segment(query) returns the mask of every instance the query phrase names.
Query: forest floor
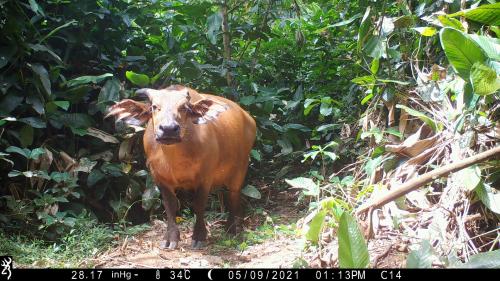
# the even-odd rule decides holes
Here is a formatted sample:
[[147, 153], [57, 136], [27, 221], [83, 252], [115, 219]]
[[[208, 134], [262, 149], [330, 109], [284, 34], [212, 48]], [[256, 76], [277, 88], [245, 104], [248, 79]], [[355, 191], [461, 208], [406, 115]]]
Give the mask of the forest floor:
[[91, 265], [101, 268], [125, 267], [148, 268], [161, 268], [165, 267], [182, 268], [234, 267], [249, 268], [287, 268], [300, 266], [300, 262], [305, 262], [304, 251], [304, 241], [296, 230], [297, 221], [305, 215], [298, 210], [305, 210], [297, 205], [297, 199], [287, 191], [281, 191], [269, 192], [260, 190], [263, 194], [267, 193], [265, 197], [257, 202], [246, 202], [247, 214], [244, 225], [244, 232], [235, 238], [228, 235], [224, 232], [224, 221], [207, 214], [207, 226], [209, 233], [207, 244], [204, 248], [197, 250], [190, 248], [191, 241], [193, 221], [190, 219], [180, 223], [181, 240], [177, 250], [160, 249], [160, 244], [164, 239], [167, 227], [163, 220], [153, 220], [150, 229], [137, 235], [124, 237], [117, 245], [104, 252], [92, 259], [85, 261], [81, 266]]
[[[338, 267], [337, 256], [338, 243], [333, 232], [327, 244], [323, 246], [323, 256], [318, 256], [318, 252], [307, 248], [304, 239], [299, 230], [302, 218], [307, 215], [307, 207], [297, 204], [296, 196], [288, 190], [282, 191], [272, 191], [271, 188], [260, 188], [264, 198], [258, 201], [246, 202], [247, 213], [244, 232], [235, 238], [231, 237], [224, 232], [224, 221], [208, 214], [207, 225], [210, 234], [205, 248], [196, 251], [190, 247], [193, 223], [192, 219], [180, 222], [181, 239], [180, 244], [176, 250], [160, 249], [160, 244], [164, 239], [167, 227], [163, 220], [154, 220], [148, 230], [137, 235], [124, 237], [113, 247], [91, 259], [85, 261], [80, 265], [84, 267], [111, 268], [166, 268], [208, 268], [212, 267], [221, 268], [227, 267], [236, 268], [281, 268], [304, 267]], [[371, 258], [374, 266], [381, 267], [402, 267], [406, 258], [406, 254], [399, 250], [394, 239], [381, 239], [372, 241], [368, 244]]]

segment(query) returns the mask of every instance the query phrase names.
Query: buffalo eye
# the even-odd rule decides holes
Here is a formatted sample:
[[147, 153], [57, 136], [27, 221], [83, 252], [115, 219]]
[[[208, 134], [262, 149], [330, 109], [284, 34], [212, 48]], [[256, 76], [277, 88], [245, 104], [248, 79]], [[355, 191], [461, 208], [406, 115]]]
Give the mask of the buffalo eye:
[[154, 104], [151, 106], [152, 111], [159, 111], [160, 110], [159, 106], [158, 106]]

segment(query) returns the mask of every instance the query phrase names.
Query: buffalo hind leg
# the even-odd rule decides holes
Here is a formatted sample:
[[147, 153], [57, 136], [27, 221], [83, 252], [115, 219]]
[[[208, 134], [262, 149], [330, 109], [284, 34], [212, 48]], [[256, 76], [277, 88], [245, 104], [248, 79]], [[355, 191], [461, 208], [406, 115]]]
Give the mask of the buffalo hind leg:
[[167, 233], [165, 239], [166, 240], [161, 246], [162, 248], [175, 249], [177, 246], [180, 239], [180, 233], [178, 227], [176, 223], [176, 213], [178, 209], [178, 201], [175, 192], [168, 189], [160, 186], [162, 196], [162, 200], [166, 214], [167, 220]]
[[210, 188], [208, 187], [200, 187], [195, 193], [193, 203], [193, 210], [196, 216], [196, 221], [194, 225], [192, 240], [192, 248], [199, 249], [203, 247], [207, 238], [207, 230], [204, 217], [205, 210], [208, 199], [209, 192]]
[[226, 231], [231, 234], [235, 235], [241, 231], [242, 219], [242, 210], [240, 204], [241, 199], [240, 198], [240, 190], [236, 191], [229, 190], [229, 201], [228, 199], [229, 214], [228, 219], [226, 223]]

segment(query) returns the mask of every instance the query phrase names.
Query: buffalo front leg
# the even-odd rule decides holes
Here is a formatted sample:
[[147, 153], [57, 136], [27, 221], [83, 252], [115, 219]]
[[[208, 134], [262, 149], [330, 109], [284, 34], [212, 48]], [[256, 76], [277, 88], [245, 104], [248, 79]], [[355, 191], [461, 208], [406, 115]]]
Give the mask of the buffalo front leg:
[[178, 201], [176, 196], [174, 192], [164, 187], [160, 187], [164, 209], [165, 209], [167, 221], [167, 233], [164, 241], [161, 246], [162, 248], [175, 249], [177, 246], [180, 239], [180, 233], [178, 227], [176, 223], [176, 213], [178, 209]]
[[196, 221], [194, 227], [192, 239], [192, 248], [199, 249], [203, 247], [207, 238], [207, 230], [205, 222], [204, 215], [209, 193], [209, 188], [199, 188], [195, 193], [193, 204], [193, 210], [196, 216]]

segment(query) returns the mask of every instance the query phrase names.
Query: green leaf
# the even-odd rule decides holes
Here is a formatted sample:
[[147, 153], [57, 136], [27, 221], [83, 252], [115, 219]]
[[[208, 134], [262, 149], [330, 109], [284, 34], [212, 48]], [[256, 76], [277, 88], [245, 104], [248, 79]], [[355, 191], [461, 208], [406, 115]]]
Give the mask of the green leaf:
[[88, 84], [93, 83], [91, 84], [96, 84], [104, 80], [109, 77], [113, 76], [114, 75], [110, 73], [106, 73], [98, 76], [83, 76], [67, 81], [66, 84], [69, 87], [74, 87], [79, 85]]
[[472, 191], [473, 190], [477, 187], [481, 180], [481, 172], [478, 166], [477, 165], [473, 165], [458, 171], [454, 173], [454, 177], [456, 178], [456, 182], [459, 184], [464, 186], [468, 191]]
[[418, 111], [410, 108], [406, 106], [397, 104], [396, 107], [404, 110], [409, 114], [415, 117], [417, 117], [425, 123], [435, 131], [436, 131], [441, 128], [437, 125], [436, 122], [426, 115], [425, 114]]
[[87, 184], [89, 187], [93, 186], [98, 182], [104, 178], [106, 176], [98, 169], [93, 169], [90, 173], [87, 178]]
[[470, 9], [462, 11], [449, 15], [451, 17], [463, 16], [468, 19], [492, 26], [496, 26], [500, 25], [500, 3], [496, 3], [494, 4], [482, 5], [475, 8]]
[[332, 114], [333, 110], [333, 107], [330, 105], [326, 103], [321, 103], [320, 108], [320, 114], [324, 116], [328, 116]]
[[216, 43], [217, 37], [216, 37], [218, 32], [221, 28], [222, 22], [222, 15], [220, 11], [218, 11], [210, 15], [207, 19], [207, 34], [206, 32], [207, 37], [211, 43], [215, 45]]
[[410, 254], [408, 255], [406, 267], [409, 268], [431, 268], [432, 264], [432, 263], [436, 258], [434, 252], [434, 251], [428, 240], [423, 240], [421, 246], [419, 250], [410, 252]]
[[350, 81], [352, 82], [362, 86], [366, 86], [373, 85], [376, 81], [375, 77], [372, 75], [366, 75], [368, 76], [363, 76], [354, 78]]
[[368, 31], [369, 32], [371, 24], [370, 13], [371, 8], [372, 7], [368, 6], [363, 16], [358, 32], [358, 36], [357, 49], [359, 53], [360, 53], [363, 47], [364, 43], [367, 39], [369, 35]]
[[338, 250], [339, 268], [367, 268], [369, 265], [369, 256], [367, 246], [362, 233], [360, 230], [356, 221], [348, 212], [343, 212], [343, 213], [340, 219], [338, 233]]
[[465, 30], [461, 22], [458, 20], [454, 18], [450, 17], [446, 15], [440, 15], [439, 14], [438, 19], [444, 27], [449, 27], [454, 28], [461, 31], [465, 31]]
[[68, 109], [70, 105], [69, 101], [53, 101], [54, 104], [59, 107], [63, 109], [64, 110], [68, 110]]
[[378, 156], [377, 158], [371, 159], [367, 161], [364, 167], [364, 169], [367, 175], [370, 177], [375, 170], [383, 163], [384, 159], [384, 157], [382, 156]]
[[24, 147], [30, 146], [33, 142], [33, 140], [34, 130], [32, 126], [28, 125], [24, 125], [20, 130], [19, 132], [19, 136], [21, 144]]
[[319, 186], [310, 178], [300, 177], [290, 180], [285, 178], [285, 182], [295, 188], [305, 189], [304, 194], [310, 196], [315, 196], [319, 195]]
[[321, 231], [322, 228], [324, 223], [325, 217], [327, 213], [326, 210], [319, 210], [316, 214], [312, 219], [308, 226], [309, 227], [306, 233], [305, 234], [305, 238], [310, 241], [316, 244], [318, 242]]
[[492, 94], [496, 92], [500, 87], [500, 79], [497, 75], [495, 71], [486, 65], [480, 62], [476, 62], [473, 66], [470, 74], [470, 78], [473, 89], [475, 94], [481, 95], [483, 96]]
[[28, 159], [30, 156], [31, 151], [29, 149], [16, 147], [17, 146], [10, 146], [4, 151], [11, 153], [16, 153], [21, 155]]
[[34, 13], [39, 14], [45, 17], [44, 11], [43, 10], [38, 3], [34, 0], [29, 0], [30, 8]]
[[250, 153], [251, 157], [258, 161], [259, 163], [261, 160], [261, 155], [259, 151], [254, 149], [252, 149]]
[[411, 29], [413, 29], [420, 33], [423, 36], [429, 37], [434, 36], [437, 32], [436, 28], [432, 27], [418, 27], [414, 28]]
[[145, 210], [150, 210], [159, 202], [160, 192], [159, 188], [155, 185], [151, 187], [146, 189], [146, 190], [142, 195], [142, 205]]
[[362, 105], [366, 104], [368, 101], [372, 99], [374, 95], [372, 94], [374, 93], [371, 93], [369, 94], [362, 99], [361, 104]]
[[147, 86], [150, 82], [150, 78], [147, 75], [143, 74], [136, 73], [132, 71], [127, 71], [126, 73], [126, 77], [129, 81], [138, 86], [143, 87]]
[[106, 103], [110, 102], [117, 101], [120, 99], [120, 89], [121, 85], [119, 80], [115, 78], [113, 78], [106, 81], [99, 94], [98, 99], [98, 104]]
[[382, 57], [385, 58], [387, 57], [387, 52], [386, 54], [387, 46], [387, 40], [380, 36], [372, 36], [366, 43], [363, 49], [363, 51], [371, 57], [375, 59], [378, 59]]
[[480, 200], [481, 200], [486, 207], [497, 214], [500, 214], [500, 192], [496, 189], [491, 188], [490, 186], [484, 183], [480, 183], [476, 188], [475, 191]]
[[473, 269], [486, 268], [496, 268], [496, 269], [500, 268], [500, 250], [493, 250], [495, 251], [486, 252], [477, 254], [471, 257], [469, 261], [461, 266], [458, 267], [462, 268], [469, 268]]
[[376, 58], [378, 59], [373, 59], [370, 67], [370, 70], [373, 75], [376, 75], [379, 69], [380, 61], [380, 59]]
[[440, 37], [442, 47], [450, 63], [458, 74], [466, 81], [469, 79], [471, 69], [474, 63], [479, 62], [486, 62], [487, 57], [477, 43], [465, 34], [458, 30], [446, 27], [441, 30]]
[[17, 120], [20, 122], [22, 122], [31, 126], [35, 128], [46, 128], [46, 122], [41, 119], [37, 117], [24, 117], [26, 118], [21, 118]]
[[500, 61], [500, 39], [494, 38], [487, 36], [480, 35], [474, 34], [467, 35], [478, 44], [489, 58], [496, 61]]
[[51, 83], [48, 72], [47, 71], [43, 65], [39, 64], [30, 65], [31, 68], [36, 75], [40, 80], [42, 84], [44, 91], [49, 95], [51, 95]]
[[286, 130], [293, 129], [298, 130], [304, 132], [310, 132], [311, 130], [311, 129], [301, 124], [290, 123], [283, 126], [283, 129]]
[[47, 39], [49, 38], [60, 30], [67, 27], [71, 25], [73, 25], [77, 24], [77, 22], [76, 20], [72, 20], [69, 22], [65, 23], [58, 27], [54, 29], [46, 35], [41, 39], [40, 38], [39, 43], [41, 43]]
[[46, 152], [44, 148], [37, 148], [33, 149], [30, 153], [29, 158], [32, 159], [37, 160], [39, 157], [40, 156]]
[[257, 199], [261, 199], [261, 194], [258, 189], [254, 186], [252, 185], [246, 185], [241, 191], [242, 194], [251, 198]]

